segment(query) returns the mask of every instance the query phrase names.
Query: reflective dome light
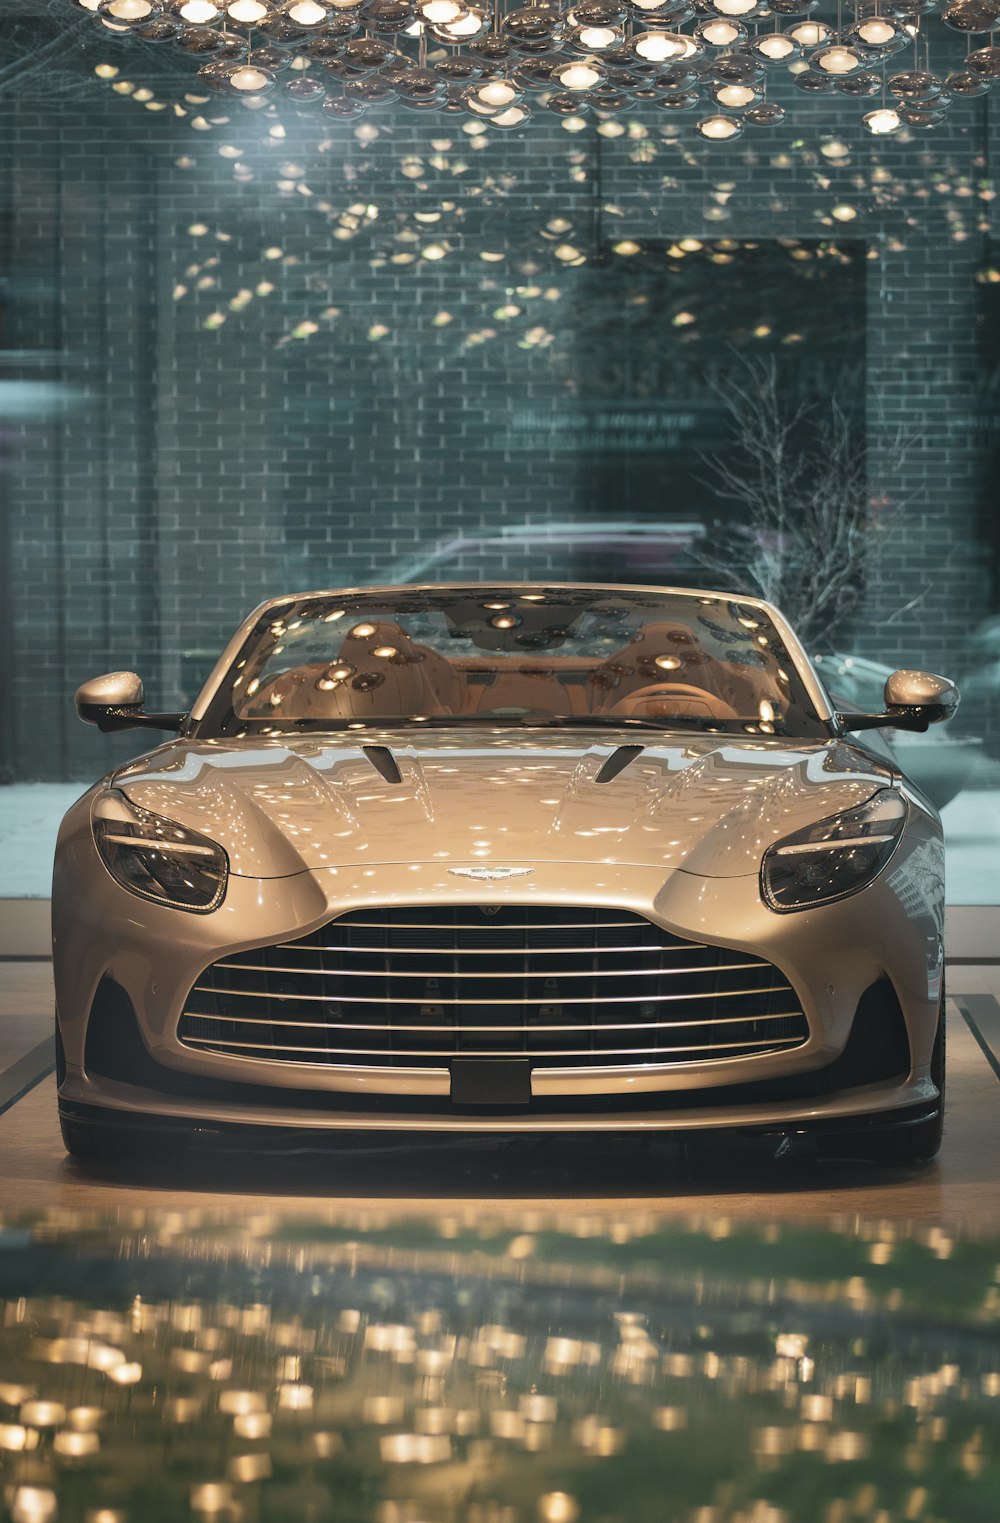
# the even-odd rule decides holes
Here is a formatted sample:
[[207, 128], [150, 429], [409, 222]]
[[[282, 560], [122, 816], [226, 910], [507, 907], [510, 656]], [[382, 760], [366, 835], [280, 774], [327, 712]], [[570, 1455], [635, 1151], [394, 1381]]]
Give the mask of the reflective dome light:
[[880, 48], [890, 45], [898, 39], [900, 29], [890, 20], [877, 14], [859, 24], [855, 30], [856, 37], [867, 46]]
[[692, 56], [698, 49], [692, 38], [683, 34], [663, 31], [649, 31], [635, 34], [626, 45], [638, 57], [647, 62], [658, 63], [668, 62]]
[[611, 27], [585, 27], [579, 29], [576, 33], [574, 39], [583, 49], [597, 51], [620, 44], [622, 40], [622, 33]]
[[711, 0], [712, 8], [722, 15], [731, 17], [740, 16], [749, 16], [761, 9], [760, 0]]
[[473, 93], [476, 100], [493, 112], [512, 106], [520, 99], [520, 92], [505, 79], [487, 80], [487, 81], [475, 87]]
[[901, 71], [888, 79], [888, 90], [896, 97], [912, 104], [923, 101], [930, 102], [941, 93], [942, 82], [934, 75], [922, 70]]
[[950, 28], [966, 33], [986, 33], [1000, 28], [1000, 9], [995, 0], [952, 0], [943, 10], [941, 19]]
[[780, 32], [776, 32], [757, 37], [750, 45], [750, 50], [754, 56], [770, 63], [781, 62], [798, 54], [799, 46], [791, 37]]
[[769, 127], [781, 124], [786, 118], [786, 110], [775, 102], [762, 102], [749, 108], [744, 114], [743, 121], [755, 127]]
[[315, 28], [326, 23], [330, 15], [330, 8], [317, 0], [285, 0], [280, 13], [287, 19], [297, 26], [309, 29]]
[[363, 103], [345, 96], [337, 96], [326, 99], [321, 109], [325, 114], [338, 119], [353, 119], [363, 115], [365, 108]]
[[702, 93], [697, 90], [690, 90], [660, 97], [653, 103], [657, 109], [672, 112], [686, 112], [697, 108], [704, 104]]
[[259, 24], [273, 15], [273, 7], [265, 0], [231, 0], [226, 7], [226, 16], [228, 20], [238, 25], [254, 26]]
[[712, 115], [700, 120], [696, 125], [696, 130], [701, 137], [711, 142], [723, 142], [731, 140], [739, 136], [742, 131], [742, 124], [737, 119], [720, 115]]
[[530, 118], [531, 112], [525, 105], [514, 105], [499, 112], [489, 118], [490, 126], [508, 129], [518, 127]]
[[463, 107], [474, 115], [486, 119], [490, 118], [506, 107], [489, 105], [478, 98], [475, 86], [469, 86], [460, 96]]
[[966, 68], [977, 74], [991, 79], [1000, 78], [1000, 47], [988, 46], [968, 54], [966, 61]]
[[899, 113], [894, 109], [886, 107], [881, 107], [864, 115], [862, 119], [866, 130], [873, 135], [879, 136], [890, 135], [900, 130], [903, 124]]
[[275, 76], [268, 70], [254, 63], [249, 62], [239, 65], [230, 71], [227, 77], [230, 88], [240, 94], [257, 95], [265, 93], [273, 89], [276, 83]]
[[712, 48], [728, 48], [740, 45], [746, 41], [748, 34], [745, 28], [738, 23], [727, 19], [718, 18], [702, 21], [695, 27], [693, 35], [702, 43]]
[[586, 91], [592, 89], [605, 79], [605, 72], [597, 59], [585, 57], [562, 64], [553, 69], [553, 79], [559, 83], [561, 88], [572, 91]]
[[301, 105], [306, 105], [317, 102], [325, 97], [325, 87], [317, 78], [301, 77], [286, 82], [283, 87], [285, 95], [295, 102]]
[[804, 49], [821, 45], [833, 35], [830, 27], [822, 22], [807, 20], [798, 23], [789, 29], [787, 34]]
[[156, 18], [161, 8], [150, 0], [101, 0], [99, 11], [100, 15], [120, 24], [131, 27]]
[[840, 77], [836, 83], [836, 91], [853, 98], [872, 97], [881, 93], [883, 82], [881, 75], [873, 72], [860, 72], [862, 73]]
[[176, 0], [171, 9], [172, 13], [185, 22], [194, 26], [210, 25], [221, 17], [223, 12], [221, 4], [217, 4], [214, 0], [180, 0]]
[[624, 23], [627, 13], [627, 8], [616, 0], [582, 0], [579, 4], [573, 5], [567, 16], [568, 23], [572, 26], [607, 26], [618, 27]]
[[835, 42], [813, 54], [809, 60], [809, 67], [828, 75], [841, 76], [855, 72], [864, 66], [866, 60], [858, 51], [843, 44]]
[[465, 7], [457, 0], [423, 0], [418, 8], [421, 15], [430, 25], [449, 25], [461, 19], [466, 13]]
[[485, 11], [472, 5], [465, 14], [454, 21], [435, 28], [435, 35], [441, 41], [460, 43], [474, 40], [485, 35], [490, 30], [491, 20]]
[[725, 84], [715, 86], [710, 93], [717, 104], [729, 110], [737, 110], [756, 102], [760, 97], [760, 92], [752, 86], [746, 85]]
[[946, 87], [953, 94], [968, 98], [980, 96], [988, 93], [991, 87], [989, 79], [966, 70], [953, 73], [946, 79]]

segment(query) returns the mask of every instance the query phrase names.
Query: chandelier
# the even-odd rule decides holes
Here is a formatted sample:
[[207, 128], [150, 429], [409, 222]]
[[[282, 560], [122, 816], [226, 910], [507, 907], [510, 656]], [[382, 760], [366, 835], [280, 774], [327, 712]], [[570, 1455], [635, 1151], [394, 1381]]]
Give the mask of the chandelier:
[[[818, 18], [819, 0], [564, 0], [543, 0], [507, 10], [469, 0], [68, 0], [104, 30], [178, 50], [191, 58], [198, 87], [241, 99], [252, 110], [276, 96], [329, 117], [348, 121], [390, 101], [410, 110], [476, 116], [493, 129], [519, 129], [536, 109], [578, 119], [590, 113], [602, 121], [641, 105], [669, 115], [690, 114], [696, 133], [709, 143], [727, 144], [745, 131], [777, 126], [788, 117], [787, 108], [769, 96], [769, 76], [791, 70], [795, 88], [808, 95], [846, 96], [857, 103], [866, 132], [878, 137], [941, 126], [954, 103], [986, 95], [1000, 74], [1000, 0], [855, 0], [847, 16], [838, 10], [836, 25]], [[947, 51], [948, 34], [965, 34], [965, 54], [947, 74], [931, 71], [930, 49]]]

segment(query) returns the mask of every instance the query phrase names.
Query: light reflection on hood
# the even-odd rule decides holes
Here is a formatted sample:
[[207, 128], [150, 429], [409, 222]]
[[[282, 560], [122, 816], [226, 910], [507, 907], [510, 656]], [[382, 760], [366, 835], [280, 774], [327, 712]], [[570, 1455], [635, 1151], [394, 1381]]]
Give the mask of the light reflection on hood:
[[217, 840], [227, 849], [234, 873], [265, 877], [362, 862], [595, 862], [688, 870], [708, 877], [754, 874], [768, 844], [805, 824], [861, 803], [889, 781], [890, 773], [857, 747], [841, 742], [807, 744], [701, 736], [649, 736], [643, 754], [606, 785], [595, 778], [617, 742], [609, 737], [518, 731], [472, 737], [463, 732], [372, 731], [364, 741], [389, 746], [403, 778], [397, 785], [379, 775], [353, 737], [285, 737], [275, 741], [173, 742], [119, 772], [117, 782], [134, 802]]

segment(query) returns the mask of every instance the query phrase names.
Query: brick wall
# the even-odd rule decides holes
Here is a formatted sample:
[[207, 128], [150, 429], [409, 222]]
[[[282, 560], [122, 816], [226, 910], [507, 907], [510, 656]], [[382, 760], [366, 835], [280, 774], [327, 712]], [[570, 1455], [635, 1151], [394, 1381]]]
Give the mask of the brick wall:
[[[276, 119], [213, 102], [154, 114], [96, 81], [90, 93], [59, 106], [18, 93], [0, 100], [0, 253], [5, 294], [2, 341], [21, 400], [1, 418], [8, 669], [4, 769], [17, 778], [89, 777], [142, 744], [132, 735], [104, 739], [74, 720], [70, 699], [78, 681], [117, 666], [142, 671], [151, 701], [166, 708], [187, 699], [204, 659], [255, 601], [282, 588], [363, 583], [439, 540], [527, 521], [601, 516], [588, 457], [524, 442], [513, 421], [584, 392], [593, 355], [573, 352], [581, 301], [594, 300], [594, 254], [628, 238], [665, 249], [676, 238], [858, 240], [868, 248], [866, 295], [848, 319], [852, 344], [864, 346], [872, 490], [891, 507], [871, 559], [864, 610], [843, 638], [871, 656], [946, 669], [960, 660], [967, 631], [991, 611], [995, 577], [989, 472], [996, 445], [977, 421], [984, 393], [979, 271], [991, 201], [981, 199], [986, 102], [961, 103], [945, 128], [904, 143], [865, 140], [854, 104], [791, 97], [795, 126], [751, 135], [723, 151], [698, 143], [689, 126], [630, 113], [618, 138], [570, 132], [543, 111], [518, 135], [466, 136], [461, 119], [384, 111], [350, 124], [292, 114]], [[900, 463], [885, 442], [898, 430], [914, 439]], [[140, 83], [141, 59], [119, 47], [114, 58]], [[554, 251], [570, 242], [587, 260], [568, 269]], [[89, 43], [77, 63], [85, 73], [108, 52]], [[191, 124], [198, 111], [231, 118], [201, 130]], [[815, 311], [812, 344], [822, 352], [825, 311]]]

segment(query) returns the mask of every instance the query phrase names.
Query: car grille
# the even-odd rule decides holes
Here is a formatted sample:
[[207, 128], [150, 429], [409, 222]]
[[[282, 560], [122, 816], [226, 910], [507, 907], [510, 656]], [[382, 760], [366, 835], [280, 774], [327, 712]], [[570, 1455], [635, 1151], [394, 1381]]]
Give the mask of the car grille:
[[744, 953], [680, 939], [627, 911], [593, 908], [463, 906], [369, 909], [348, 913], [301, 939], [230, 955], [204, 971], [188, 997], [177, 1033], [182, 1044], [203, 1051], [290, 1064], [443, 1067], [454, 1057], [529, 1057], [534, 1067], [626, 1066], [725, 1059], [793, 1049], [808, 1040], [808, 1025], [791, 987], [771, 964]]

